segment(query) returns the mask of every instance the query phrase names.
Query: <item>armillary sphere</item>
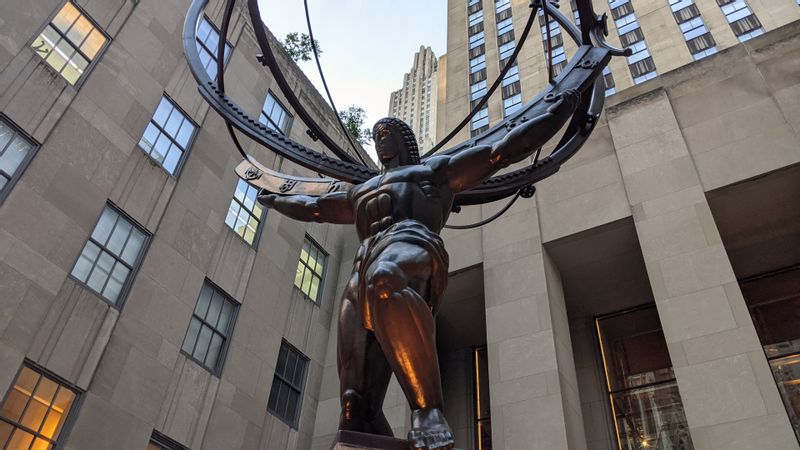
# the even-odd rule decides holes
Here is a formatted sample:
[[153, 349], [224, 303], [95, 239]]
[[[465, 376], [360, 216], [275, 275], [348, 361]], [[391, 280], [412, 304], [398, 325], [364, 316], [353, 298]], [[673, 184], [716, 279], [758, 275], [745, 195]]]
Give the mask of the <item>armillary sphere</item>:
[[[604, 41], [607, 34], [606, 15], [599, 16], [594, 12], [591, 0], [575, 0], [580, 28], [560, 12], [557, 5], [549, 0], [532, 0], [530, 16], [517, 47], [484, 97], [458, 125], [430, 151], [422, 157], [422, 161], [439, 154], [452, 154], [476, 145], [489, 145], [502, 139], [517, 123], [542, 114], [563, 91], [576, 90], [581, 93], [581, 100], [559, 142], [547, 156], [541, 155], [541, 147], [529, 165], [488, 179], [478, 186], [457, 195], [454, 208], [491, 202], [511, 197], [510, 203], [490, 220], [500, 215], [519, 197], [533, 196], [535, 183], [553, 174], [584, 145], [597, 124], [605, 99], [602, 72], [612, 56], [628, 56], [630, 51], [614, 48]], [[216, 81], [210, 78], [203, 66], [196, 45], [196, 31], [208, 0], [193, 0], [186, 18], [183, 31], [184, 51], [201, 95], [224, 120], [235, 146], [244, 159], [236, 170], [239, 176], [255, 187], [282, 194], [319, 195], [346, 189], [351, 185], [363, 183], [380, 173], [362, 160], [358, 151], [349, 152], [339, 146], [311, 116], [288, 84], [271, 48], [257, 0], [246, 0], [254, 32], [262, 53], [253, 57], [269, 68], [280, 89], [298, 116], [308, 128], [308, 133], [333, 153], [336, 159], [306, 147], [267, 127], [249, 115], [225, 94], [224, 65], [225, 46], [236, 0], [227, 0], [222, 23], [216, 61], [218, 75]], [[518, 57], [540, 8], [548, 24], [552, 20], [558, 23], [579, 47], [561, 73], [554, 78], [551, 59], [552, 51], [548, 25], [547, 48], [549, 84], [546, 88], [516, 112], [480, 135], [447, 149], [441, 149], [469, 123], [471, 118], [484, 107]], [[234, 128], [280, 156], [329, 178], [302, 178], [278, 173], [264, 166], [243, 151]], [[308, 6], [306, 1], [306, 15], [308, 20]], [[309, 21], [309, 32], [313, 34]]]

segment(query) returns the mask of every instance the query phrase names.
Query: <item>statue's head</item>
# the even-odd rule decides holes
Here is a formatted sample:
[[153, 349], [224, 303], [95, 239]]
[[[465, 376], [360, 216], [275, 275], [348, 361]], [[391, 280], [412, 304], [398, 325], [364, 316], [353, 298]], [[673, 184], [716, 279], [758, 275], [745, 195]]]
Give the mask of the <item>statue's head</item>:
[[417, 141], [412, 129], [402, 120], [395, 118], [385, 118], [378, 121], [373, 128], [373, 138], [377, 155], [382, 165], [386, 168], [390, 168], [407, 165], [420, 164], [420, 159]]

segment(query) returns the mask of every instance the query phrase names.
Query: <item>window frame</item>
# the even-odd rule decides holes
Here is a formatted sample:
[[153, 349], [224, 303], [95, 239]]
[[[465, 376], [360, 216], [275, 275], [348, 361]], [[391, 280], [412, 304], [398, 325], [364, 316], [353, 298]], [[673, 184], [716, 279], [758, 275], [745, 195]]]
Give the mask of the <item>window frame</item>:
[[[52, 443], [51, 450], [60, 450], [67, 441], [78, 416], [78, 412], [81, 408], [86, 392], [75, 384], [53, 372], [32, 360], [25, 358], [20, 365], [0, 402], [0, 406], [4, 406], [9, 396], [22, 371], [25, 367], [37, 373], [42, 377], [46, 377], [60, 386], [66, 388], [75, 394], [75, 398], [68, 414], [61, 427], [58, 439]], [[9, 419], [0, 416], [0, 421], [11, 425], [14, 429], [19, 428], [35, 436], [34, 441], [39, 434], [20, 424], [14, 423]]]
[[[222, 334], [216, 328], [212, 326], [203, 318], [201, 318], [194, 313], [198, 302], [206, 285], [224, 297], [223, 301], [230, 301], [234, 306], [224, 338], [225, 339], [218, 355], [218, 367], [210, 368], [189, 353], [184, 350], [182, 341], [179, 352], [189, 360], [193, 362], [217, 378], [221, 378], [234, 332], [239, 311], [241, 307], [241, 303], [237, 301], [233, 297], [211, 280], [209, 278], [205, 278], [198, 295], [184, 334], [184, 342], [188, 335], [189, 328], [193, 319], [196, 318], [200, 321], [201, 327], [204, 325], [212, 329], [212, 333]], [[198, 331], [198, 336], [195, 341], [194, 346], [196, 347], [200, 331]]]
[[[68, 278], [81, 287], [96, 296], [101, 300], [120, 311], [122, 310], [135, 280], [143, 264], [153, 238], [153, 233], [134, 219], [121, 208], [108, 199], [99, 213], [96, 220], [73, 263], [68, 273]], [[116, 303], [105, 298], [102, 293], [97, 292], [86, 283], [75, 277], [72, 273], [81, 257], [86, 244], [91, 240], [93, 244], [99, 247], [101, 252], [104, 251], [111, 254], [115, 261], [122, 261], [124, 265], [128, 266], [121, 258], [116, 256], [107, 250], [105, 246], [100, 244], [93, 240], [92, 234], [100, 222], [104, 211], [106, 207], [111, 209], [125, 219], [130, 222], [132, 226], [138, 228], [144, 235], [144, 239], [140, 252], [133, 265], [129, 266], [131, 270], [120, 292]]]
[[[322, 304], [324, 287], [328, 268], [328, 261], [329, 253], [314, 239], [308, 234], [306, 234], [298, 258], [298, 265], [302, 264], [305, 268], [303, 280], [305, 277], [305, 271], [311, 271], [312, 277], [319, 274], [319, 284], [317, 294], [317, 299], [313, 299], [304, 292], [297, 285], [292, 282], [293, 289], [297, 290], [306, 299], [310, 301], [317, 306], [321, 306]], [[323, 257], [322, 268], [322, 272], [318, 274], [301, 260], [303, 247], [305, 247], [306, 241], [319, 252]], [[420, 136], [419, 140], [422, 140], [422, 136]]]
[[154, 429], [152, 433], [150, 438], [149, 443], [157, 445], [165, 450], [190, 450], [189, 448], [176, 441], [163, 433], [159, 432], [158, 430]]
[[[8, 182], [0, 190], [0, 207], [2, 205], [23, 175], [38, 152], [42, 145], [34, 138], [8, 116], [0, 111], [0, 120], [10, 127], [15, 133], [15, 138], [17, 135], [21, 136], [31, 144], [31, 149], [26, 156], [20, 163], [14, 173], [10, 175]], [[11, 141], [6, 145], [10, 145]]]
[[[190, 151], [196, 140], [201, 128], [199, 124], [179, 105], [175, 99], [166, 92], [162, 92], [162, 96], [157, 105], [142, 133], [142, 135], [136, 145], [150, 160], [158, 165], [168, 176], [177, 180], [180, 176], [188, 158]], [[187, 147], [183, 149], [182, 155], [177, 164], [174, 173], [170, 173], [163, 165], [157, 161], [148, 153], [140, 145], [148, 126], [152, 123], [158, 130], [162, 134], [167, 136], [171, 143], [180, 146], [177, 140], [177, 136], [173, 137], [160, 125], [154, 121], [155, 116], [162, 99], [166, 99], [170, 102], [172, 107], [179, 111], [195, 128], [187, 143]]]
[[267, 401], [267, 412], [274, 417], [283, 422], [295, 430], [299, 429], [299, 424], [303, 406], [305, 390], [310, 373], [311, 359], [296, 347], [284, 338], [281, 343], [275, 366], [273, 377], [273, 385], [276, 378], [283, 384], [287, 385], [292, 389], [298, 389], [290, 382], [285, 380], [284, 375], [278, 375], [278, 361], [280, 358], [280, 350], [286, 346], [287, 351], [294, 352], [298, 358], [305, 360], [305, 372], [303, 375], [299, 389], [298, 402], [294, 418], [292, 422], [288, 421], [287, 419], [271, 409], [269, 405], [269, 401], [272, 396], [272, 386]]
[[[269, 123], [275, 126], [275, 130], [284, 136], [288, 137], [291, 131], [292, 126], [294, 122], [294, 115], [290, 113], [288, 109], [273, 92], [271, 89], [268, 89], [267, 94], [264, 98], [259, 116], [263, 115], [267, 119]], [[264, 107], [267, 101], [271, 97], [277, 105], [280, 106], [287, 118], [286, 125], [286, 130], [282, 130], [274, 121], [270, 116], [265, 113]], [[264, 124], [267, 128], [271, 129], [268, 124]]]
[[[205, 13], [198, 22], [195, 31], [199, 30], [202, 21], [206, 21], [217, 35], [219, 40], [222, 36], [219, 28]], [[204, 42], [200, 41], [199, 35], [195, 35], [195, 45], [200, 45], [204, 51], [208, 51], [211, 56], [213, 61], [216, 61], [218, 49], [209, 49]], [[224, 56], [225, 60], [223, 63], [223, 69], [226, 68], [234, 49], [233, 43], [225, 39], [226, 50], [229, 49]], [[218, 72], [215, 77], [211, 80], [216, 82], [219, 76]], [[208, 73], [207, 68], [204, 67], [209, 78], [213, 78]], [[200, 49], [198, 49], [198, 53], [200, 53]]]
[[[257, 251], [260, 240], [265, 219], [268, 213], [267, 212], [269, 208], [261, 204], [262, 212], [260, 217], [256, 217], [244, 204], [236, 198], [236, 191], [239, 181], [245, 182], [238, 177], [236, 177], [237, 183], [231, 196], [231, 202], [236, 202], [240, 207], [246, 209], [249, 215], [257, 218], [258, 224], [252, 243], [250, 243], [232, 227], [226, 223], [228, 213], [230, 210], [230, 201], [228, 204], [224, 216], [223, 223], [227, 229], [231, 231], [236, 236], [246, 245]], [[244, 183], [250, 188], [254, 188], [246, 182]], [[258, 204], [258, 200], [256, 196], [255, 204]]]
[[[66, 0], [59, 3], [59, 5], [44, 24], [38, 28], [33, 37], [27, 42], [26, 47], [39, 57], [39, 62], [47, 67], [50, 72], [54, 73], [69, 86], [79, 90], [104, 54], [110, 45], [113, 39], [108, 33], [83, 7], [73, 0]], [[92, 26], [96, 29], [106, 38], [106, 42], [98, 50], [94, 58], [88, 59], [81, 51], [81, 56], [88, 60], [89, 62], [84, 72], [73, 85], [58, 72], [46, 62], [45, 58], [42, 58], [33, 47], [33, 44], [53, 22], [58, 15], [68, 2], [78, 10], [80, 14], [90, 22]], [[70, 46], [76, 51], [80, 51], [79, 46], [75, 47], [73, 42], [60, 32], [54, 25], [53, 29], [64, 39], [68, 41]]]

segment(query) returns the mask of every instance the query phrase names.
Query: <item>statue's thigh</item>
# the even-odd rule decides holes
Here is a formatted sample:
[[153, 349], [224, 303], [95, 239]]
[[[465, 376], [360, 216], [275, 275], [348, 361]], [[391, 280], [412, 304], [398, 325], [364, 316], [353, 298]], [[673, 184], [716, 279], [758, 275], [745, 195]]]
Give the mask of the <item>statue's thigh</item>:
[[430, 253], [424, 248], [420, 246], [405, 242], [396, 242], [387, 246], [372, 262], [367, 271], [367, 277], [374, 273], [381, 264], [385, 262], [393, 263], [394, 266], [401, 271], [410, 284], [421, 281], [427, 282], [431, 275], [432, 267], [432, 259]]

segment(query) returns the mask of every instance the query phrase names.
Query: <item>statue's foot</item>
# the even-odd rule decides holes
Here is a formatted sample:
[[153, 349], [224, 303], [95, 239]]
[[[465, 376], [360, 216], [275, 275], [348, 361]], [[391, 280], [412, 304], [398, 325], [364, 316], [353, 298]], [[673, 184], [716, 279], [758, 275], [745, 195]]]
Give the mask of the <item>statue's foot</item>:
[[437, 408], [431, 408], [427, 409], [412, 410], [412, 428], [408, 435], [408, 441], [415, 450], [449, 450], [453, 448], [454, 444], [454, 439], [450, 428], [441, 410]]

